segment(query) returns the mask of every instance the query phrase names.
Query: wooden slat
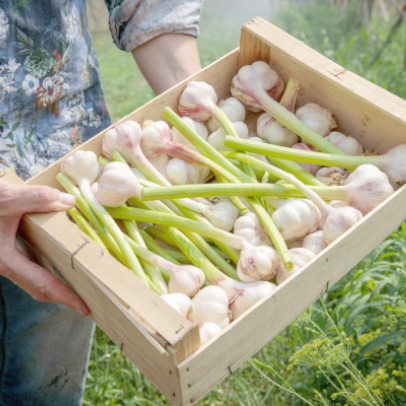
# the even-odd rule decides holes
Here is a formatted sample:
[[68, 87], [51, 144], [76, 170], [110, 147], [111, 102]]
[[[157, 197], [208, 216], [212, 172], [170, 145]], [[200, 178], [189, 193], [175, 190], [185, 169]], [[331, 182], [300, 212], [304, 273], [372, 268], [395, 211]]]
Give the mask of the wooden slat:
[[251, 64], [257, 58], [250, 48], [250, 44], [262, 43], [260, 49], [260, 55], [266, 55], [266, 49], [269, 49], [269, 58], [271, 66], [286, 80], [290, 77], [294, 77], [299, 81], [301, 88], [298, 99], [299, 106], [307, 102], [315, 102], [333, 111], [339, 125], [339, 129], [348, 135], [356, 137], [365, 148], [377, 149], [381, 154], [393, 146], [406, 142], [405, 122], [406, 118], [406, 101], [394, 95], [382, 88], [360, 77], [325, 57], [298, 40], [258, 16], [243, 26], [241, 39], [240, 56], [240, 65]]
[[[320, 254], [301, 272], [293, 276], [278, 287], [273, 295], [256, 306], [229, 326], [220, 337], [195, 352], [178, 366], [178, 372], [181, 379], [181, 391], [183, 398], [183, 405], [190, 405], [199, 400], [215, 386], [233, 372], [245, 361], [259, 350], [297, 317], [340, 279], [406, 219], [406, 186], [402, 186], [386, 203], [367, 215], [364, 219]], [[353, 248], [356, 240], [356, 249]], [[399, 214], [394, 217], [393, 213]]]

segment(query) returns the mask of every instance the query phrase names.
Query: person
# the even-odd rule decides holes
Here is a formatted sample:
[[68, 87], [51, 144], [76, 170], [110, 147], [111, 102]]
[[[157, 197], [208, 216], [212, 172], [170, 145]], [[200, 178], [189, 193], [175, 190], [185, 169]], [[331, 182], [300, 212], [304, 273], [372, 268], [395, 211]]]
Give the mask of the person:
[[[97, 60], [91, 45], [91, 39], [86, 20], [85, 0], [0, 0], [0, 171], [12, 166], [23, 180], [31, 177], [68, 152], [110, 125], [110, 119], [104, 101]], [[82, 401], [94, 326], [85, 303], [79, 296], [45, 270], [22, 255], [16, 247], [16, 235], [20, 219], [25, 213], [67, 210], [75, 204], [72, 197], [46, 186], [29, 186], [9, 183], [0, 179], [0, 406], [61, 406], [80, 405]], [[105, 0], [109, 13], [109, 25], [114, 43], [121, 49], [132, 53], [136, 62], [157, 95], [201, 68], [195, 39], [198, 34], [198, 23], [202, 2], [197, 0]], [[136, 90], [122, 89], [126, 98], [136, 95]]]

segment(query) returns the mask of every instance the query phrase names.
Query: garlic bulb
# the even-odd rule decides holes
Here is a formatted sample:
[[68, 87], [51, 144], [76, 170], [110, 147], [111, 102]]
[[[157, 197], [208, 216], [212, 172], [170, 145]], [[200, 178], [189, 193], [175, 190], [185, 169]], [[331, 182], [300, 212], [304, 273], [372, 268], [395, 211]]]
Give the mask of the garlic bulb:
[[226, 292], [228, 296], [233, 319], [237, 318], [244, 313], [255, 304], [264, 298], [269, 296], [276, 290], [276, 285], [270, 282], [265, 281], [261, 281], [249, 283], [240, 282], [227, 277], [217, 281], [216, 280], [216, 285], [222, 288]]
[[202, 165], [194, 164], [185, 161], [181, 159], [176, 158], [172, 158], [163, 169], [163, 174], [172, 184], [177, 185], [198, 184], [205, 183], [209, 179], [210, 175], [210, 170]]
[[239, 216], [238, 209], [229, 201], [224, 201], [214, 204], [210, 204], [206, 206], [202, 212], [207, 219], [215, 226], [226, 231], [231, 231], [233, 228], [236, 220]]
[[363, 217], [361, 212], [356, 209], [352, 207], [343, 207], [339, 208], [335, 208], [329, 215], [326, 221], [323, 226], [323, 237], [326, 243], [329, 244], [331, 243], [340, 236], [351, 227], [357, 223]]
[[[227, 115], [231, 122], [244, 122], [246, 113], [244, 106], [239, 100], [233, 97], [228, 98], [220, 101], [218, 105], [221, 109]], [[217, 120], [212, 116], [208, 121], [208, 127], [211, 133], [219, 129], [220, 125]]]
[[[297, 163], [310, 173], [313, 175], [317, 175], [315, 174], [320, 170], [321, 166], [316, 164], [298, 162]], [[309, 144], [301, 142], [302, 143], [297, 143], [291, 146], [293, 147], [291, 148], [310, 151], [318, 151], [316, 148]]]
[[198, 122], [207, 121], [211, 116], [211, 106], [217, 103], [217, 94], [212, 86], [204, 82], [190, 81], [183, 91], [179, 99], [178, 110], [181, 115], [187, 116]]
[[234, 226], [233, 233], [243, 238], [253, 246], [262, 246], [264, 245], [269, 246], [273, 245], [264, 227], [254, 212], [251, 212], [239, 217], [235, 222]]
[[250, 246], [243, 249], [240, 254], [240, 258], [237, 265], [237, 273], [241, 281], [246, 282], [253, 282], [261, 280], [269, 280], [274, 277], [279, 266], [280, 266], [281, 260], [275, 249], [268, 246]]
[[[180, 118], [195, 132], [199, 135], [202, 139], [207, 140], [208, 135], [208, 131], [204, 124], [200, 122], [196, 121], [189, 117], [184, 116]], [[188, 148], [195, 149], [195, 147], [174, 127], [171, 128], [172, 140], [175, 142], [183, 145]]]
[[359, 155], [363, 154], [363, 148], [361, 144], [354, 138], [350, 136], [347, 136], [337, 131], [333, 131], [325, 138], [333, 144], [349, 155]]
[[318, 230], [311, 233], [304, 237], [302, 244], [302, 248], [308, 249], [316, 254], [317, 254], [323, 250], [327, 245], [323, 237], [323, 232], [322, 230]]
[[258, 103], [256, 98], [251, 95], [253, 93], [249, 90], [253, 87], [260, 90], [264, 89], [268, 95], [275, 100], [278, 100], [284, 89], [284, 84], [282, 78], [266, 63], [262, 61], [256, 61], [251, 65], [247, 65], [240, 68], [239, 73], [233, 77], [231, 88], [231, 94], [243, 103], [246, 108], [247, 109], [253, 112], [258, 112], [262, 110], [262, 108]]
[[167, 293], [169, 294], [164, 294], [160, 296], [160, 297], [180, 314], [186, 318], [189, 316], [192, 310], [192, 300], [186, 295], [182, 293]]
[[393, 193], [393, 188], [389, 182], [388, 177], [374, 165], [368, 164], [363, 164], [355, 169], [344, 182], [343, 188], [346, 192], [347, 196], [346, 201], [353, 207], [357, 208], [361, 213], [366, 214], [377, 206]]
[[142, 188], [138, 182], [131, 169], [126, 165], [120, 162], [110, 162], [105, 167], [98, 183], [97, 191], [95, 195], [100, 204], [109, 207], [118, 207], [122, 205], [130, 198], [135, 196], [140, 197], [142, 193]]
[[283, 264], [278, 268], [276, 276], [276, 282], [278, 286], [287, 279], [293, 275], [301, 271], [305, 265], [313, 259], [317, 255], [312, 251], [305, 248], [294, 248], [290, 250], [291, 256], [294, 266], [291, 271], [287, 271], [283, 265]]
[[299, 141], [299, 137], [295, 133], [283, 126], [271, 116], [267, 113], [262, 113], [259, 117], [257, 121], [257, 133], [260, 138], [269, 143], [282, 146], [290, 147]]
[[[225, 140], [226, 134], [222, 127], [220, 127], [215, 131], [210, 134], [207, 139], [207, 142], [212, 146], [218, 150], [233, 150], [224, 146], [224, 142]], [[247, 125], [243, 122], [233, 122], [235, 128], [238, 134], [242, 138], [248, 138], [249, 131]]]
[[333, 166], [329, 167], [322, 167], [318, 170], [315, 177], [328, 186], [338, 185], [342, 185], [349, 175], [349, 171], [343, 168]]
[[322, 107], [315, 103], [308, 103], [303, 106], [297, 109], [296, 116], [309, 127], [322, 136], [325, 137], [329, 134], [331, 130], [337, 127], [336, 122], [331, 111]]
[[222, 331], [222, 328], [218, 325], [214, 323], [206, 322], [204, 323], [197, 323], [199, 328], [200, 344], [202, 345], [206, 343], [213, 338], [214, 338], [220, 335]]
[[98, 177], [100, 172], [97, 156], [94, 152], [90, 151], [77, 150], [75, 153], [69, 156], [62, 162], [61, 167], [61, 171], [72, 180], [75, 184], [79, 185], [82, 180], [86, 180], [89, 185], [95, 181]]
[[192, 299], [192, 310], [189, 317], [192, 321], [196, 320], [200, 322], [210, 322], [218, 324], [222, 329], [229, 325], [231, 317], [231, 313], [229, 309], [229, 300], [227, 295], [224, 290], [217, 286], [210, 285], [201, 289]]
[[190, 297], [194, 296], [199, 290], [203, 285], [205, 280], [205, 276], [202, 270], [192, 265], [182, 265], [180, 266], [167, 262], [165, 267], [171, 274], [168, 286], [171, 293], [175, 292], [182, 293]]
[[320, 211], [314, 203], [307, 199], [288, 199], [283, 205], [274, 211], [272, 218], [279, 229], [282, 235], [287, 241], [300, 239], [311, 232], [317, 230], [321, 217]]

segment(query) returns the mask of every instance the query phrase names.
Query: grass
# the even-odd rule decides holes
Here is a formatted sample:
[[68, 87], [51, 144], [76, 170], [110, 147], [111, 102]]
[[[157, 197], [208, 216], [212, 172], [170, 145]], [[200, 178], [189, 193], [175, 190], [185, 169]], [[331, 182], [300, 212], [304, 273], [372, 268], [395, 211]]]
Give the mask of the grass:
[[[278, 406], [325, 405], [406, 405], [406, 399], [406, 282], [406, 226], [402, 225], [316, 303], [260, 351], [200, 401], [201, 406], [246, 406], [273, 405]], [[350, 1], [347, 9], [338, 10], [316, 1], [290, 1], [296, 4], [271, 19], [279, 26], [343, 66], [376, 83], [401, 97], [406, 97], [406, 74], [403, 68], [405, 26], [401, 28], [373, 66], [368, 65], [385, 39], [390, 27], [378, 14], [374, 14], [370, 34], [362, 26], [362, 12], [357, 1]], [[127, 358], [101, 331], [97, 328], [90, 362], [84, 404], [102, 406], [131, 405], [170, 405], [167, 401]], [[94, 35], [94, 46], [98, 56], [108, 109], [113, 120], [124, 116], [154, 96], [130, 56], [114, 48], [108, 33]], [[204, 6], [199, 43], [202, 63], [206, 65], [238, 46], [236, 28], [229, 28], [237, 21], [240, 26], [242, 12], [233, 21], [231, 16], [213, 7], [214, 1], [207, 0]], [[228, 24], [222, 24], [222, 30], [216, 30], [223, 18]]]

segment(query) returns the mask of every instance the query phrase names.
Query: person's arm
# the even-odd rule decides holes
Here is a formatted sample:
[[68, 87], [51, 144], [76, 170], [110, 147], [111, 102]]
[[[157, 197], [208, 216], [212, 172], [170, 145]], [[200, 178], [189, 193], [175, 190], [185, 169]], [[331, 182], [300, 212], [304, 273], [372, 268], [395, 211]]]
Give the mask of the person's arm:
[[157, 36], [132, 51], [133, 56], [142, 73], [151, 86], [155, 93], [159, 94], [201, 69], [200, 59], [196, 42], [194, 37], [186, 34], [175, 34], [169, 33]]
[[50, 272], [26, 258], [16, 247], [16, 234], [21, 217], [26, 213], [49, 212], [68, 210], [76, 204], [73, 196], [45, 186], [16, 185], [0, 179], [0, 275], [8, 279], [25, 291], [36, 300], [41, 302], [62, 303], [84, 315], [90, 314], [86, 305], [78, 295], [53, 276]]

